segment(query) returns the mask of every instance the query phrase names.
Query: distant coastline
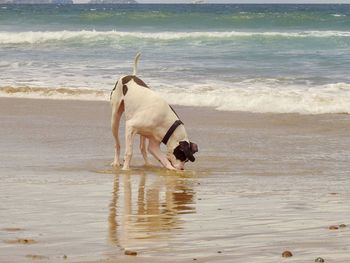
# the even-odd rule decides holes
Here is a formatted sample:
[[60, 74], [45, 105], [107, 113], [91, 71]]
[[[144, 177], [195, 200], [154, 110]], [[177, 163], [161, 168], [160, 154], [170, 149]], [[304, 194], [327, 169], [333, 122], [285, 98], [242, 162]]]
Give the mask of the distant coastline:
[[73, 0], [0, 0], [0, 4], [73, 4]]
[[134, 0], [91, 0], [87, 3], [92, 4], [137, 4], [138, 2]]
[[[0, 0], [0, 4], [74, 4], [73, 0]], [[138, 2], [134, 0], [92, 0], [87, 3], [89, 4], [137, 4]]]

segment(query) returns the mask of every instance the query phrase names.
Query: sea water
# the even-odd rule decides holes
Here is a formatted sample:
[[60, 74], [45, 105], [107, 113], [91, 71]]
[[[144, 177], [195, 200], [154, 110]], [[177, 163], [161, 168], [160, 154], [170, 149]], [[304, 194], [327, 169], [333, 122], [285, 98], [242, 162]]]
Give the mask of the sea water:
[[115, 83], [120, 76], [132, 73], [133, 59], [137, 52], [142, 52], [138, 74], [150, 87], [164, 96], [169, 103], [193, 106], [209, 106], [219, 110], [238, 111], [315, 114], [326, 113], [350, 113], [350, 5], [215, 5], [163, 4], [109, 5], [87, 5], [0, 5], [0, 96], [12, 96], [108, 100]]

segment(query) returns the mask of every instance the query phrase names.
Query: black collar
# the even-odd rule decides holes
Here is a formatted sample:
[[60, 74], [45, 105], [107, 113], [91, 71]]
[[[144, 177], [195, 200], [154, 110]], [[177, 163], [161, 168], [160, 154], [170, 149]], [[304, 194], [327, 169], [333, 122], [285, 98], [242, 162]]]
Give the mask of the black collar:
[[165, 135], [162, 141], [165, 145], [166, 145], [170, 137], [174, 132], [178, 126], [179, 126], [184, 123], [180, 120], [176, 120], [169, 129]]

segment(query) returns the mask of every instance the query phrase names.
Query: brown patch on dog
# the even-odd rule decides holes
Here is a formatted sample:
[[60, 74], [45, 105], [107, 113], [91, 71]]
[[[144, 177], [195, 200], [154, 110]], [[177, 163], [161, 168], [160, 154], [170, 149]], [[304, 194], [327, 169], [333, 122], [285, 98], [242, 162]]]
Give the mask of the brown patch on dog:
[[144, 87], [149, 88], [141, 79], [135, 76], [133, 76], [133, 80], [139, 85]]
[[191, 151], [190, 144], [186, 141], [180, 141], [178, 146], [175, 148], [173, 153], [177, 159], [181, 161], [185, 161], [190, 160], [188, 161], [194, 162], [195, 161], [195, 157], [193, 156], [194, 152]]
[[187, 158], [184, 152], [181, 148], [179, 144], [174, 150], [173, 153], [177, 160], [179, 160], [183, 162], [186, 161]]
[[196, 143], [190, 142], [190, 147], [191, 151], [193, 154], [197, 152], [198, 152], [198, 145]]
[[134, 80], [136, 84], [137, 83], [139, 85], [144, 87], [149, 88], [141, 79], [137, 77], [132, 75], [127, 75], [129, 76], [125, 76], [122, 80], [122, 84], [124, 85], [128, 83], [129, 81]]
[[128, 83], [133, 77], [132, 75], [129, 75], [122, 78], [122, 84], [124, 85]]
[[128, 89], [127, 85], [123, 85], [123, 95], [125, 96], [128, 90]]
[[110, 94], [110, 101], [112, 96], [112, 95], [116, 88], [118, 83], [118, 80], [115, 85]]

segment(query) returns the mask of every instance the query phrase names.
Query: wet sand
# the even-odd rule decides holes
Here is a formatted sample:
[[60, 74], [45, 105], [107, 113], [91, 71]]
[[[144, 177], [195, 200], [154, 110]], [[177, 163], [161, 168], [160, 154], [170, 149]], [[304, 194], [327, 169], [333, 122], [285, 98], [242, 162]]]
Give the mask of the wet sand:
[[[174, 107], [184, 122], [191, 139], [200, 146], [196, 162], [188, 164], [186, 172], [170, 172], [163, 169], [153, 160], [154, 166], [144, 167], [136, 142], [131, 171], [122, 172], [109, 166], [113, 156], [113, 142], [109, 126], [110, 108], [107, 102], [41, 100], [0, 98], [0, 219], [0, 262], [236, 262], [268, 263], [273, 262], [313, 262], [318, 257], [324, 258], [326, 262], [349, 263], [350, 253], [350, 135], [350, 115], [325, 115], [259, 114], [215, 111], [207, 108]], [[281, 253], [286, 250], [292, 251], [293, 257], [284, 260]], [[137, 256], [124, 256], [125, 249], [137, 252]], [[328, 226], [341, 224], [348, 226], [332, 230]]]

